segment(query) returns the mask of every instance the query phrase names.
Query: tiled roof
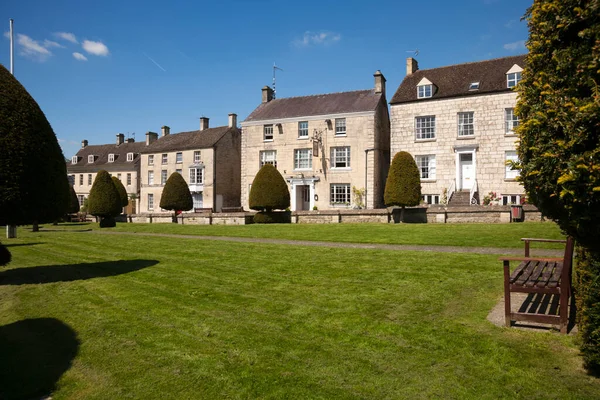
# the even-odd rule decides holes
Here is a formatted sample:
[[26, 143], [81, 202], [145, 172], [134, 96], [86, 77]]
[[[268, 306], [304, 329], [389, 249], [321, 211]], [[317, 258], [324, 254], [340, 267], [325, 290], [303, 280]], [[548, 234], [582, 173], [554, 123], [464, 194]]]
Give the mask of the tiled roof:
[[[526, 55], [513, 56], [476, 62], [460, 64], [431, 69], [419, 70], [412, 74], [405, 77], [389, 103], [394, 104], [429, 100], [487, 93], [510, 91], [507, 87], [506, 74], [515, 63], [524, 69]], [[427, 78], [436, 88], [431, 98], [417, 99], [417, 85], [423, 78]], [[469, 85], [474, 82], [480, 82], [479, 90], [469, 91]]]
[[150, 153], [196, 149], [209, 148], [214, 146], [229, 130], [233, 130], [238, 131], [237, 127], [222, 126], [220, 127], [210, 128], [200, 131], [200, 130], [177, 133], [160, 137], [155, 141], [140, 152], [145, 154]]
[[368, 111], [374, 111], [383, 94], [377, 93], [373, 90], [359, 90], [361, 91], [342, 92], [336, 93], [276, 99], [259, 105], [246, 119], [245, 122], [278, 119], [322, 115], [337, 114]]
[[[138, 142], [128, 143], [126, 142], [120, 145], [113, 144], [93, 145], [89, 145], [81, 149], [77, 152], [78, 162], [74, 165], [71, 160], [67, 162], [67, 168], [69, 173], [80, 172], [94, 172], [103, 169], [108, 171], [127, 170], [135, 170], [138, 162], [139, 164], [139, 153], [145, 146], [145, 142]], [[127, 160], [127, 153], [134, 153], [134, 160], [129, 162]], [[114, 162], [108, 162], [108, 154], [115, 154]], [[95, 159], [93, 163], [88, 163], [88, 155], [94, 155]]]

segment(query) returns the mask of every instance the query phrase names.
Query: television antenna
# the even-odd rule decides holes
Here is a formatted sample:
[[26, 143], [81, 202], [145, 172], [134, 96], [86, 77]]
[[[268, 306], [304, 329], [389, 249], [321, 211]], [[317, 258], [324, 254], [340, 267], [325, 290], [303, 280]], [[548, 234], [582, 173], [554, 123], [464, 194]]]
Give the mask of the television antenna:
[[276, 97], [276, 70], [284, 71], [283, 70], [283, 69], [277, 66], [276, 65], [274, 61], [273, 68], [273, 80], [272, 84], [273, 88], [273, 99], [277, 98]]
[[405, 52], [409, 53], [413, 53], [414, 58], [415, 57], [418, 56], [419, 52], [419, 50], [417, 49], [413, 50], [409, 50]]

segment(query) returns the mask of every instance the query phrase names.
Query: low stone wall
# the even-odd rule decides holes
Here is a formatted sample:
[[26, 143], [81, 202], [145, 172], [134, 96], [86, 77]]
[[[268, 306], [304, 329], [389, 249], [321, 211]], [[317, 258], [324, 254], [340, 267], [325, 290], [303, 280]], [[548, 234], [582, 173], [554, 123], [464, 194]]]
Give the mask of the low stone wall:
[[[430, 206], [427, 211], [427, 223], [506, 223], [511, 222], [511, 206], [490, 206], [472, 205], [470, 206], [455, 207], [435, 206]], [[538, 209], [532, 205], [523, 205], [523, 221], [543, 221], [544, 219]]]
[[[201, 225], [243, 225], [253, 223], [253, 213], [244, 212], [228, 213], [222, 213], [203, 212], [199, 213], [183, 213], [177, 216], [176, 220], [178, 224]], [[129, 222], [138, 223], [174, 223], [172, 213], [146, 213], [131, 215], [127, 218]]]
[[291, 218], [293, 223], [389, 223], [391, 213], [386, 209], [352, 210], [345, 209], [343, 210], [306, 211], [299, 211], [293, 212]]

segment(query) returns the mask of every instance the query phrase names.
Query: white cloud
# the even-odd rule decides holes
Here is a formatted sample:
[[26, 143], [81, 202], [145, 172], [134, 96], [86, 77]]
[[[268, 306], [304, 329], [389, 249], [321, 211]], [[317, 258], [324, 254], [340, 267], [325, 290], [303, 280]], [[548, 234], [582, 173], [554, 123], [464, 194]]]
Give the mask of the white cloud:
[[504, 50], [513, 51], [525, 50], [525, 40], [522, 40], [514, 42], [505, 44], [503, 46]]
[[10, 33], [11, 32], [7, 31], [5, 33], [4, 31], [4, 36], [5, 38], [10, 39]]
[[100, 56], [107, 56], [109, 53], [109, 51], [106, 45], [105, 45], [101, 42], [90, 41], [88, 40], [84, 40], [82, 44], [83, 49], [90, 54]]
[[53, 34], [59, 38], [70, 42], [75, 44], [79, 43], [78, 42], [75, 35], [73, 33], [63, 32], [57, 32]]
[[48, 48], [52, 48], [54, 47], [59, 48], [63, 48], [66, 47], [54, 41], [51, 41], [47, 39], [45, 39], [43, 45], [44, 47]]
[[333, 44], [341, 40], [341, 35], [337, 33], [329, 32], [316, 32], [306, 31], [301, 39], [297, 39], [292, 43], [297, 47], [307, 47], [313, 45], [325, 45], [325, 46]]
[[19, 53], [24, 56], [32, 59], [41, 62], [45, 61], [48, 57], [52, 56], [52, 52], [45, 47], [37, 41], [24, 34], [17, 34], [17, 42], [19, 46]]
[[72, 54], [75, 59], [79, 61], [86, 61], [89, 59], [82, 54], [78, 52], [73, 52]]

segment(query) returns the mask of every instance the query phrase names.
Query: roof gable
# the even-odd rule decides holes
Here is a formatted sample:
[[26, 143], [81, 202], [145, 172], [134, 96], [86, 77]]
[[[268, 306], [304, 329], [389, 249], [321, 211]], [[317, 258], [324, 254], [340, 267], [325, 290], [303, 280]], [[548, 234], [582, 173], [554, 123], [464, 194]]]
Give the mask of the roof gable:
[[506, 73], [507, 74], [519, 72], [521, 72], [524, 70], [518, 64], [514, 64]]
[[239, 131], [237, 127], [222, 126], [218, 127], [205, 129], [201, 131], [199, 130], [176, 133], [160, 137], [140, 152], [144, 154], [164, 152], [185, 150], [209, 148], [214, 146], [222, 137], [230, 131]]
[[434, 84], [425, 77], [422, 78], [417, 85], [417, 86], [432, 85], [430, 84]]

